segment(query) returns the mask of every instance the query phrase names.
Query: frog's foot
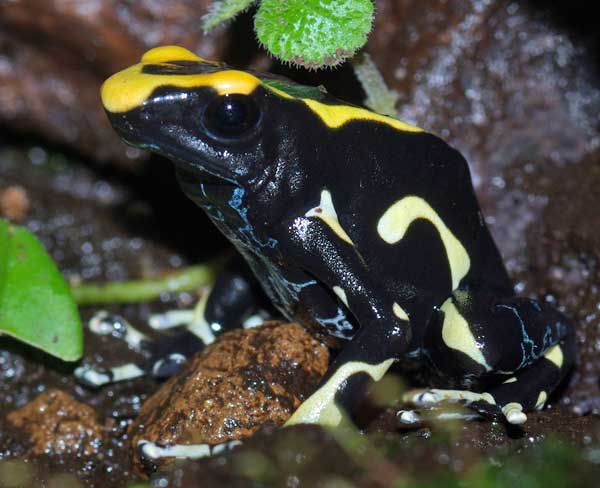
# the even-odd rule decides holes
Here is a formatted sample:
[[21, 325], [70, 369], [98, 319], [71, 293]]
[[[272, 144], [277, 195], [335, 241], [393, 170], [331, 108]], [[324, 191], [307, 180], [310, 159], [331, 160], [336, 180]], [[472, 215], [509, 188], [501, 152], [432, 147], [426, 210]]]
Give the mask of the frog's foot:
[[141, 459], [152, 462], [162, 458], [197, 459], [213, 456], [227, 452], [243, 443], [239, 440], [235, 440], [219, 444], [191, 444], [187, 445], [181, 444], [166, 445], [141, 439], [137, 444], [137, 448]]
[[127, 320], [120, 316], [115, 314], [111, 314], [107, 311], [101, 310], [94, 315], [88, 322], [88, 329], [93, 333], [97, 335], [108, 335], [125, 341], [129, 347], [137, 352], [142, 352], [150, 341], [148, 337], [133, 327]]
[[423, 412], [415, 410], [399, 410], [396, 415], [398, 423], [405, 427], [419, 427], [429, 422], [459, 420], [471, 420], [480, 418], [479, 414], [473, 411], [465, 410], [461, 411], [457, 410], [452, 410], [442, 407], [437, 407], [429, 407]]
[[[211, 304], [210, 300], [215, 290], [203, 294], [194, 309], [180, 310], [170, 310], [164, 313], [151, 315], [149, 322], [149, 326], [155, 330], [165, 330], [177, 327], [184, 327], [199, 339], [206, 345], [213, 343], [217, 335], [225, 329], [223, 320], [211, 320], [212, 316], [216, 315], [210, 306], [215, 304]], [[263, 324], [268, 315], [265, 311], [258, 311], [257, 313], [246, 318], [240, 325], [244, 328], [252, 328]], [[230, 319], [232, 323], [239, 323], [239, 317], [233, 316]]]
[[[494, 396], [489, 392], [480, 393], [463, 390], [421, 389], [417, 389], [408, 391], [403, 397], [404, 401], [419, 407], [426, 407], [430, 408], [445, 403], [465, 405], [480, 415], [468, 415], [464, 418], [475, 418], [479, 416], [486, 418], [498, 419], [503, 417], [509, 424], [518, 425], [522, 425], [527, 421], [527, 417], [523, 411], [523, 406], [517, 402], [508, 402], [505, 404], [498, 404]], [[430, 417], [437, 418], [441, 420], [445, 417], [448, 419], [455, 418], [456, 412], [447, 412], [447, 416], [441, 412], [431, 412]], [[405, 415], [406, 420], [411, 416]]]
[[407, 392], [403, 395], [403, 400], [419, 407], [427, 407], [442, 403], [459, 403], [468, 404], [479, 401], [483, 401], [491, 404], [495, 404], [494, 398], [488, 393], [478, 393], [465, 390], [426, 389], [414, 389]]
[[93, 387], [99, 387], [111, 383], [134, 379], [146, 375], [146, 371], [139, 366], [133, 363], [127, 363], [111, 368], [94, 368], [90, 366], [81, 366], [75, 369], [74, 375], [79, 383]]

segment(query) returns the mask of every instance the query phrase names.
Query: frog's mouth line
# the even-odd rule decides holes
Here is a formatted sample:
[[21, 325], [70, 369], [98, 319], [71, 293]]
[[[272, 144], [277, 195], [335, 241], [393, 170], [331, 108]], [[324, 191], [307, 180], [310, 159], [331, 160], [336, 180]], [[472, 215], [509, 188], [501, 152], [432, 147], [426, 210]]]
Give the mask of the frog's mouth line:
[[157, 143], [156, 141], [139, 134], [135, 127], [122, 118], [111, 116], [113, 114], [108, 113], [111, 122], [114, 128], [124, 142], [133, 147], [149, 151], [158, 154], [167, 158], [177, 166], [189, 172], [198, 175], [200, 179], [206, 174], [229, 183], [237, 184], [237, 179], [235, 174], [223, 167], [222, 163], [212, 161], [205, 157], [192, 160], [191, 156], [189, 152], [177, 146], [166, 143]]
[[166, 148], [154, 143], [136, 142], [123, 138], [124, 142], [133, 147], [149, 151], [169, 159], [175, 166], [189, 173], [196, 175], [202, 180], [211, 179], [214, 184], [220, 181], [224, 184], [227, 183], [237, 184], [237, 180], [234, 175], [225, 169], [205, 159], [192, 162], [189, 160], [187, 155], [181, 157], [178, 153], [184, 152], [174, 147], [172, 148]]

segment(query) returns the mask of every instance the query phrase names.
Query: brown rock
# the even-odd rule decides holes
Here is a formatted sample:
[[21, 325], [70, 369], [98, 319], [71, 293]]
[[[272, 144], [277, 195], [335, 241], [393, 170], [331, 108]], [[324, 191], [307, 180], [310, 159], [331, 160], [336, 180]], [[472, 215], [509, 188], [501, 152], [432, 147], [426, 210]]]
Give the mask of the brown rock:
[[218, 57], [224, 47], [224, 37], [220, 34], [203, 36], [199, 27], [201, 16], [212, 2], [208, 0], [182, 0], [170, 2], [111, 0], [107, 1], [85, 0], [70, 2], [55, 0], [22, 0], [14, 2], [0, 2], [0, 124], [7, 124], [14, 130], [42, 136], [53, 142], [69, 146], [99, 161], [115, 160], [130, 166], [142, 157], [142, 152], [126, 147], [114, 133], [103, 112], [99, 98], [99, 86], [108, 76], [136, 62], [146, 49], [164, 44], [180, 44], [207, 57]]
[[32, 455], [48, 454], [52, 455], [69, 454], [75, 454], [91, 456], [97, 453], [102, 441], [103, 428], [97, 421], [96, 414], [90, 406], [80, 403], [68, 394], [58, 389], [51, 389], [41, 394], [31, 402], [7, 415], [7, 420], [16, 427], [24, 430], [29, 436], [32, 446], [30, 450]]
[[193, 358], [181, 372], [166, 383], [143, 405], [139, 416], [130, 431], [135, 459], [133, 468], [143, 476], [148, 469], [138, 457], [136, 446], [141, 439], [166, 445], [207, 443], [214, 444], [249, 437], [266, 424], [283, 424], [300, 404], [314, 389], [328, 367], [329, 356], [328, 349], [314, 339], [299, 325], [272, 322], [257, 328], [228, 332]]
[[25, 218], [30, 207], [30, 202], [26, 191], [23, 187], [15, 185], [0, 191], [0, 215], [14, 222], [19, 222]]

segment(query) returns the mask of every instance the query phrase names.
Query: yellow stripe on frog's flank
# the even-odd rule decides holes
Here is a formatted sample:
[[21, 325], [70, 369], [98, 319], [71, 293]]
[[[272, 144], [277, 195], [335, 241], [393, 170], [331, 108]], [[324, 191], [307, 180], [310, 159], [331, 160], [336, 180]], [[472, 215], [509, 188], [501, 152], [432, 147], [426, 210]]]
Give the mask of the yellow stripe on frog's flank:
[[444, 312], [444, 319], [442, 327], [442, 338], [445, 345], [450, 348], [459, 351], [468, 356], [479, 365], [483, 366], [488, 373], [492, 369], [488, 363], [481, 349], [481, 345], [476, 340], [466, 320], [460, 313], [453, 303], [452, 298], [448, 298], [441, 307], [441, 311]]
[[193, 61], [214, 64], [205, 60], [182, 48], [170, 47], [157, 48], [150, 51], [142, 57], [142, 62], [115, 74], [105, 81], [101, 88], [101, 98], [105, 109], [112, 113], [124, 112], [141, 106], [151, 95], [155, 89], [164, 86], [174, 86], [180, 88], [191, 88], [208, 87], [212, 88], [219, 94], [250, 94], [261, 84], [260, 80], [247, 72], [227, 69], [205, 74], [186, 74], [160, 75], [142, 72], [145, 65], [181, 61]]
[[402, 121], [361, 108], [349, 105], [329, 105], [310, 99], [301, 99], [329, 128], [338, 128], [345, 124], [355, 120], [363, 120], [380, 122], [401, 131], [414, 132], [424, 132], [421, 128], [412, 125]]

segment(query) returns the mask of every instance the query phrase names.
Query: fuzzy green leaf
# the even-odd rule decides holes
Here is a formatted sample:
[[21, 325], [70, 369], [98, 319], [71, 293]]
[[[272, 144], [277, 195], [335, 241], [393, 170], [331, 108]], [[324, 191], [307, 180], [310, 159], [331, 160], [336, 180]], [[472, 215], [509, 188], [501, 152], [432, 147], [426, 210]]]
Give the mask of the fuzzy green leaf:
[[219, 25], [234, 18], [236, 16], [251, 6], [255, 0], [215, 0], [210, 7], [208, 12], [202, 17], [202, 26], [204, 31], [207, 32], [213, 29]]
[[372, 26], [374, 8], [372, 0], [262, 0], [255, 18], [255, 28], [259, 40], [269, 51], [282, 60], [309, 68], [338, 65], [364, 45]]
[[78, 311], [68, 286], [55, 264], [42, 245], [34, 235], [22, 228], [10, 226], [6, 221], [0, 219], [0, 334], [4, 333], [66, 361], [75, 361], [82, 356], [83, 346], [82, 326]]

